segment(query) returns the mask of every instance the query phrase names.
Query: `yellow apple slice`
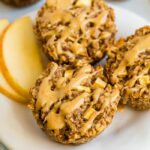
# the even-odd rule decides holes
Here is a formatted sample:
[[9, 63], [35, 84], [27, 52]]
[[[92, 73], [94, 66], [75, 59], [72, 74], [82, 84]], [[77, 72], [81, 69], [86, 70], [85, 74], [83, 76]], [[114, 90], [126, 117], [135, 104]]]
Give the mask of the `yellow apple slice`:
[[0, 93], [1, 93], [7, 97], [18, 102], [23, 103], [27, 103], [29, 99], [25, 98], [21, 96], [16, 92], [12, 89], [6, 81], [1, 72], [0, 73]]
[[[0, 71], [0, 93], [1, 93], [9, 98], [19, 102], [26, 103], [28, 100], [24, 98], [14, 91], [9, 85], [3, 76], [2, 72], [1, 74], [1, 69]], [[1, 36], [4, 31], [9, 25], [9, 24], [8, 20], [4, 19], [0, 20], [0, 38]]]
[[22, 17], [24, 18], [17, 19], [14, 23], [9, 26], [2, 36], [2, 40], [0, 46], [0, 67], [5, 78], [14, 90], [18, 93], [24, 97], [29, 98], [30, 98], [29, 94], [29, 90], [33, 85], [36, 79], [42, 71], [43, 69], [43, 65], [39, 47], [38, 43], [34, 34], [32, 22], [30, 18], [28, 17]]
[[0, 22], [0, 36], [9, 24], [9, 21], [6, 19], [1, 19]]

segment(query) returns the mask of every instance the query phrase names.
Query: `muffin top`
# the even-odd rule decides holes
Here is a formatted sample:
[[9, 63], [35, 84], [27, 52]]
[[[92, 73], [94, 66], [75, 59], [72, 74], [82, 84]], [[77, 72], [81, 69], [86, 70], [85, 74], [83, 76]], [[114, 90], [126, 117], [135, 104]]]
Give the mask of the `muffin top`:
[[108, 54], [108, 61], [106, 65], [106, 67], [110, 76], [112, 83], [121, 82], [125, 82], [130, 78], [133, 80], [128, 81], [128, 85], [132, 86], [138, 79], [141, 84], [143, 80], [147, 78], [146, 75], [149, 75], [150, 63], [150, 26], [146, 26], [146, 27], [141, 28], [135, 32], [135, 35], [130, 36], [126, 39], [120, 39], [116, 44], [114, 48], [110, 50], [110, 51]]
[[103, 68], [98, 66], [95, 70], [91, 65], [86, 65], [80, 68], [76, 69], [70, 68], [70, 66], [64, 66], [66, 67], [59, 66], [55, 63], [50, 63], [47, 69], [41, 76], [37, 81], [35, 87], [31, 90], [32, 96], [32, 102], [31, 107], [36, 119], [40, 125], [43, 130], [46, 131], [49, 136], [54, 138], [56, 141], [67, 144], [71, 143], [76, 144], [83, 143], [91, 139], [102, 132], [111, 122], [114, 115], [117, 110], [117, 106], [120, 98], [120, 94], [119, 90], [117, 86], [113, 87], [107, 83], [107, 81], [103, 73]]
[[148, 109], [149, 108], [150, 108], [150, 60], [150, 26], [146, 26], [142, 28], [141, 28], [136, 31], [134, 35], [130, 36], [126, 39], [121, 39], [117, 42], [115, 46], [108, 54], [109, 55], [108, 60], [106, 66], [107, 73], [109, 78], [112, 83], [119, 83], [123, 88], [122, 92], [123, 94], [124, 99], [126, 99], [126, 101], [131, 100], [135, 100], [141, 104], [141, 108], [142, 108], [142, 100], [143, 102], [145, 101]]
[[39, 12], [37, 16], [36, 27], [36, 31], [43, 44], [44, 50], [49, 57], [51, 59], [56, 62], [60, 64], [70, 64], [76, 66], [82, 66], [83, 64], [92, 63], [100, 60], [104, 56], [107, 49], [112, 45], [116, 31], [116, 27], [114, 21], [114, 14], [113, 10], [106, 5], [105, 1], [101, 0], [48, 0]]

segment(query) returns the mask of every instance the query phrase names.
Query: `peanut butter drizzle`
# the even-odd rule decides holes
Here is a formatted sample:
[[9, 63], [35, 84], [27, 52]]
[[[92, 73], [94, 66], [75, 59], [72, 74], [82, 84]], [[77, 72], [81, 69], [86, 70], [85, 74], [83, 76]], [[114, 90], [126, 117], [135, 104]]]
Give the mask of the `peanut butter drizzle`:
[[94, 36], [95, 35], [96, 35], [97, 30], [101, 24], [102, 25], [105, 24], [107, 19], [108, 13], [107, 11], [104, 11], [95, 18], [89, 20], [91, 21], [88, 22], [93, 22], [94, 24], [94, 26], [92, 30], [91, 28], [90, 35]]
[[75, 0], [63, 0], [63, 3], [62, 0], [47, 0], [47, 4], [50, 6], [54, 6], [58, 9], [68, 9], [69, 7], [70, 6], [71, 6], [74, 1]]
[[96, 88], [93, 93], [93, 100], [94, 100], [92, 104], [96, 104], [99, 98], [100, 94], [102, 94], [104, 91], [104, 89], [100, 88]]
[[84, 135], [87, 130], [90, 129], [93, 124], [93, 122], [95, 119], [99, 114], [100, 113], [96, 111], [94, 112], [93, 113], [87, 122], [83, 124], [83, 126], [81, 128], [81, 134], [83, 134]]
[[[70, 51], [65, 52], [62, 47], [62, 43], [69, 37], [74, 34], [81, 29], [83, 33], [83, 40], [85, 35], [87, 38], [91, 38], [91, 36], [93, 36], [97, 34], [97, 29], [106, 22], [108, 14], [108, 12], [106, 11], [99, 12], [95, 18], [90, 19], [86, 18], [91, 6], [92, 0], [79, 0], [74, 4], [77, 6], [83, 6], [84, 10], [77, 16], [75, 17], [69, 12], [68, 8], [74, 6], [72, 5], [74, 1], [75, 0], [64, 0], [63, 2], [60, 0], [47, 0], [47, 4], [50, 6], [54, 6], [56, 7], [56, 11], [52, 12], [45, 12], [43, 19], [43, 22], [50, 22], [53, 24], [55, 24], [59, 22], [67, 22], [71, 23], [67, 26], [60, 27], [58, 26], [53, 32], [53, 30], [46, 34], [53, 36], [54, 36], [58, 33], [60, 34], [60, 38], [57, 42], [57, 46], [56, 44], [58, 54], [65, 54], [69, 55], [70, 58], [72, 58], [75, 56], [68, 52]], [[87, 42], [78, 43], [78, 41], [74, 40], [72, 44], [70, 46], [71, 51], [75, 52], [77, 54], [88, 55], [86, 50]], [[90, 29], [87, 30], [87, 29], [86, 25], [90, 22], [94, 23], [94, 27]], [[53, 43], [55, 39], [51, 40], [49, 40], [50, 44], [54, 44]]]
[[110, 95], [106, 97], [108, 98], [105, 99], [105, 101], [102, 106], [100, 111], [96, 111], [95, 109], [95, 111], [91, 116], [87, 122], [83, 124], [82, 128], [81, 129], [81, 133], [84, 134], [87, 130], [91, 128], [93, 124], [93, 122], [98, 115], [102, 113], [103, 113], [104, 109], [108, 106], [109, 106], [109, 104], [113, 103], [117, 98], [118, 96], [119, 98], [119, 90], [118, 89], [114, 89]]
[[50, 129], [54, 130], [57, 129], [62, 129], [65, 125], [65, 123], [64, 118], [62, 114], [57, 114], [56, 112], [52, 111], [51, 111], [46, 118], [47, 122], [47, 128]]
[[88, 93], [84, 93], [80, 95], [73, 100], [65, 103], [61, 105], [61, 109], [60, 107], [62, 113], [64, 114], [68, 114], [72, 112], [76, 109], [78, 108], [84, 103], [85, 99], [88, 95]]
[[[55, 65], [51, 67], [51, 72], [49, 76], [45, 78], [41, 84], [39, 89], [39, 93], [37, 99], [36, 108], [38, 111], [41, 107], [42, 109], [42, 111], [49, 111], [49, 108], [60, 99], [64, 97], [69, 91], [79, 86], [83, 81], [85, 79], [89, 78], [91, 70], [92, 69], [90, 65], [87, 65], [83, 67], [72, 77], [70, 81], [67, 85], [63, 85], [63, 81], [65, 80], [65, 77], [60, 78], [59, 81], [61, 81], [62, 85], [62, 87], [57, 81], [56, 87], [54, 91], [51, 90], [52, 82], [50, 80], [55, 73], [58, 67], [59, 66]], [[86, 98], [87, 98], [89, 94], [85, 92], [78, 96], [74, 99], [68, 102], [63, 103], [60, 107], [60, 111], [58, 115], [56, 112], [56, 108], [53, 108], [50, 112], [46, 118], [47, 123], [47, 127], [50, 129], [60, 129], [64, 127], [65, 123], [64, 116], [69, 113], [73, 112], [74, 110], [79, 108], [84, 102]]]
[[49, 79], [51, 79], [58, 67], [56, 64], [53, 64], [53, 67], [51, 68], [51, 72], [49, 76], [43, 80], [43, 82], [41, 83], [38, 95], [38, 97], [36, 105], [36, 109], [38, 110], [43, 106], [44, 106], [43, 111], [48, 111], [48, 110], [53, 103], [57, 101], [57, 97], [55, 92], [49, 89], [51, 89], [51, 84], [49, 84]]
[[72, 112], [76, 109], [78, 108], [84, 103], [85, 99], [88, 95], [87, 93], [84, 93], [80, 95], [71, 101], [63, 103], [60, 108], [60, 110], [59, 114], [57, 114], [54, 112], [53, 111], [49, 113], [46, 119], [47, 119], [47, 127], [50, 129], [54, 129], [52, 130], [56, 129], [57, 130], [63, 128], [65, 125], [65, 121], [64, 116]]
[[145, 68], [138, 74], [140, 75], [134, 76], [129, 80], [127, 81], [125, 85], [131, 87], [133, 87], [138, 79], [142, 78], [143, 76], [149, 72], [150, 68], [150, 64], [147, 64]]
[[63, 20], [65, 22], [67, 22], [71, 20], [72, 16], [71, 14], [66, 11], [64, 11], [60, 9], [61, 10], [58, 10], [54, 12], [48, 12], [46, 11], [43, 16], [43, 22], [51, 22], [52, 24], [56, 24]]
[[113, 75], [114, 77], [124, 74], [126, 71], [126, 67], [132, 65], [140, 53], [144, 52], [146, 49], [150, 48], [150, 34], [149, 34], [147, 35], [146, 35], [140, 38], [138, 42], [134, 47], [134, 48], [126, 52], [124, 57], [119, 66], [115, 71]]
[[76, 2], [76, 6], [83, 6], [81, 5], [87, 6], [91, 6], [92, 0], [79, 0]]
[[[74, 111], [84, 104], [85, 100], [87, 100], [89, 96], [90, 95], [86, 92], [85, 92], [78, 96], [73, 99], [73, 100], [65, 102], [61, 105], [61, 103], [57, 101], [64, 97], [66, 93], [67, 93], [74, 88], [80, 86], [84, 79], [89, 78], [90, 75], [91, 77], [91, 69], [92, 69], [90, 65], [87, 65], [83, 67], [77, 72], [72, 76], [74, 77], [70, 76], [71, 80], [70, 81], [67, 85], [63, 85], [63, 81], [65, 80], [65, 76], [60, 78], [59, 81], [61, 81], [62, 85], [57, 82], [56, 87], [54, 91], [51, 90], [52, 83], [51, 79], [55, 73], [58, 67], [59, 66], [55, 65], [51, 67], [51, 72], [49, 76], [44, 79], [40, 86], [36, 105], [36, 109], [38, 110], [42, 107], [42, 111], [49, 111], [49, 109], [54, 103], [58, 102], [58, 104], [54, 106], [45, 119], [45, 122], [47, 122], [47, 127], [48, 129], [57, 130], [62, 129], [65, 125], [65, 116], [70, 113]], [[118, 91], [114, 90], [108, 96], [105, 101], [100, 111], [95, 110], [87, 121], [81, 128], [81, 132], [84, 133], [91, 127], [95, 118], [101, 113], [102, 113], [107, 106], [114, 101], [115, 101], [119, 93]], [[94, 101], [91, 105], [93, 106], [98, 100], [100, 95], [103, 91], [105, 89], [98, 88], [94, 90], [93, 97]], [[57, 110], [60, 106], [60, 110], [57, 114]]]
[[72, 77], [72, 78], [68, 84], [64, 87], [60, 88], [62, 89], [57, 89], [57, 90], [59, 94], [59, 98], [65, 97], [63, 96], [66, 94], [68, 94], [66, 93], [73, 89], [75, 89], [79, 86], [80, 86], [81, 83], [86, 79], [92, 76], [89, 72], [91, 71], [91, 67], [92, 66], [88, 65], [83, 67], [76, 73], [75, 77]]
[[[83, 134], [90, 128], [91, 128], [92, 125], [95, 118], [97, 117], [98, 113], [97, 111], [93, 109], [95, 111], [93, 112], [92, 113], [86, 123], [83, 124], [80, 130], [81, 130], [81, 134]], [[93, 100], [94, 100], [91, 105], [91, 106], [86, 110], [85, 115], [88, 111], [89, 110], [93, 107], [93, 105], [97, 103], [98, 100], [100, 95], [104, 90], [105, 89], [100, 88], [96, 88], [93, 93]]]

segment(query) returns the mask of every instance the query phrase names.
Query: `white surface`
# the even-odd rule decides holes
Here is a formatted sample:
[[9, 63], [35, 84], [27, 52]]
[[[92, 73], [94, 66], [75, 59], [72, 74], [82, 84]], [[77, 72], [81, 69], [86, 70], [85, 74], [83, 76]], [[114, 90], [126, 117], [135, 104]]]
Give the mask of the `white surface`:
[[105, 0], [109, 2], [110, 2], [110, 3], [115, 5], [129, 10], [135, 13], [149, 21], [150, 21], [150, 0]]
[[[112, 124], [99, 136], [90, 142], [86, 144], [77, 146], [65, 146], [54, 142], [48, 139], [43, 132], [39, 129], [37, 124], [35, 122], [31, 112], [25, 107], [7, 99], [6, 97], [0, 96], [0, 138], [10, 149], [15, 150], [72, 150], [70, 149], [79, 150], [91, 150], [92, 148], [95, 150], [150, 150], [150, 128], [149, 130], [150, 124], [150, 111], [141, 112], [137, 112], [132, 110], [128, 108], [122, 113], [117, 113]], [[118, 37], [131, 34], [136, 29], [144, 25], [149, 24], [141, 18], [125, 10], [120, 9], [115, 6], [115, 10], [117, 17], [117, 24], [119, 32], [118, 33]], [[31, 13], [30, 16], [34, 17], [34, 13]], [[124, 19], [124, 14], [125, 16], [126, 19]]]

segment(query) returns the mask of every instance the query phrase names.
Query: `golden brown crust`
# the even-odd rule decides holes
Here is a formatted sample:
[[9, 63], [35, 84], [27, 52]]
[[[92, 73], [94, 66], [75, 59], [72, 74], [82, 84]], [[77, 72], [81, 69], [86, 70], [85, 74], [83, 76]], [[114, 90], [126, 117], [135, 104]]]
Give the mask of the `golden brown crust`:
[[3, 2], [9, 5], [11, 5], [17, 7], [21, 7], [25, 6], [30, 5], [40, 0], [0, 0]]
[[[103, 68], [99, 66], [96, 70], [90, 65], [86, 65], [79, 69], [74, 69], [69, 66], [59, 66], [55, 63], [50, 63], [47, 69], [41, 76], [37, 81], [35, 87], [31, 90], [32, 98], [32, 102], [30, 106], [37, 121], [42, 129], [52, 138], [61, 143], [68, 144], [79, 144], [84, 143], [90, 140], [102, 132], [112, 121], [114, 115], [117, 111], [117, 107], [120, 97], [120, 93], [116, 85], [113, 87], [107, 83], [107, 80], [103, 74]], [[49, 94], [43, 94], [47, 92]]]
[[50, 59], [60, 64], [70, 64], [76, 66], [82, 66], [83, 64], [92, 63], [98, 61], [103, 58], [105, 54], [107, 49], [111, 46], [114, 41], [116, 31], [116, 27], [114, 22], [115, 18], [112, 8], [108, 7], [106, 3], [102, 0], [87, 0], [91, 5], [80, 4], [84, 0], [72, 0], [68, 7], [66, 3], [66, 8], [52, 4], [51, 0], [48, 0], [50, 4], [46, 3], [41, 9], [38, 13], [36, 21], [36, 32], [40, 40], [42, 41], [45, 53], [50, 57]]
[[115, 46], [108, 54], [109, 57], [107, 61], [106, 68], [108, 76], [108, 77], [112, 83], [119, 83], [122, 87], [122, 95], [123, 103], [127, 103], [128, 104], [132, 107], [138, 110], [143, 110], [150, 109], [150, 41], [150, 26], [146, 26], [142, 28], [141, 28], [136, 31], [134, 35], [130, 36], [126, 39], [121, 39], [117, 42]]

